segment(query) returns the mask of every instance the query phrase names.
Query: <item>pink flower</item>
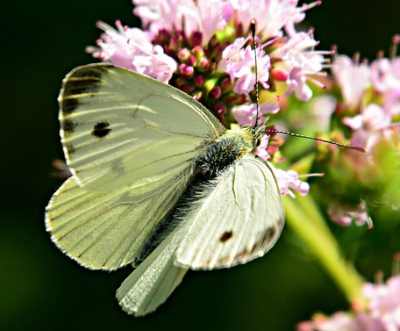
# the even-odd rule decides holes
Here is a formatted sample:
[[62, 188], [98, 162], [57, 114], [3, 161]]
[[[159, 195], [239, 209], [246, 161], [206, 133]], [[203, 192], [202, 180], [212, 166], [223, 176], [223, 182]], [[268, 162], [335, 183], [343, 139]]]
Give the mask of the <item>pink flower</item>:
[[314, 49], [319, 43], [314, 39], [310, 33], [301, 32], [291, 35], [287, 42], [272, 53], [272, 56], [282, 59], [286, 68], [290, 71], [295, 68], [300, 68], [307, 74], [314, 74], [320, 72], [323, 68], [324, 59], [323, 54], [329, 54], [332, 52], [318, 51], [314, 51]]
[[385, 111], [389, 114], [393, 116], [400, 115], [400, 90], [391, 90], [393, 91], [389, 91], [384, 94], [384, 100], [383, 102]]
[[351, 315], [341, 312], [339, 312], [335, 314], [329, 319], [321, 320], [320, 321], [316, 320], [313, 324], [314, 324], [313, 328], [310, 330], [315, 330], [316, 328], [320, 331], [355, 331], [357, 330], [353, 319]]
[[320, 2], [317, 2], [307, 5], [301, 7], [297, 7], [298, 0], [229, 0], [235, 13], [235, 17], [243, 26], [245, 30], [249, 27], [251, 20], [255, 19], [257, 23], [257, 33], [261, 33], [266, 38], [268, 38], [282, 35], [282, 28], [286, 27], [288, 31], [293, 31], [294, 24], [301, 22], [305, 17], [304, 12]]
[[287, 82], [288, 86], [288, 94], [294, 93], [300, 100], [305, 101], [309, 100], [312, 96], [312, 92], [310, 88], [307, 84], [307, 80], [309, 80], [310, 75], [316, 75], [320, 73], [323, 68], [324, 59], [323, 55], [331, 52], [317, 51], [312, 50], [319, 43], [308, 33], [301, 32], [292, 35], [285, 44], [275, 50], [271, 55], [272, 58], [282, 61], [281, 65], [285, 71], [289, 73]]
[[369, 106], [362, 110], [361, 114], [357, 115], [353, 117], [347, 117], [343, 118], [343, 123], [355, 130], [363, 129], [369, 131], [375, 131], [383, 129], [390, 125], [391, 119], [384, 111], [381, 107], [375, 104], [370, 104]]
[[270, 155], [267, 150], [269, 143], [269, 138], [271, 138], [267, 135], [264, 135], [261, 139], [261, 141], [258, 147], [256, 148], [255, 153], [258, 157], [265, 161], [267, 161], [269, 158], [270, 160]]
[[304, 196], [308, 194], [310, 188], [308, 183], [304, 182], [299, 179], [299, 174], [292, 170], [285, 171], [280, 169], [275, 168], [275, 173], [278, 183], [280, 190], [281, 195], [288, 195], [294, 198], [295, 196], [294, 192], [297, 192]]
[[371, 77], [374, 88], [381, 92], [385, 92], [395, 90], [400, 90], [400, 58], [396, 58], [391, 60], [383, 58], [375, 61], [371, 64]]
[[400, 331], [400, 276], [394, 276], [387, 281], [386, 284], [376, 284], [366, 283], [363, 287], [362, 292], [364, 296], [368, 301], [367, 306], [363, 312], [356, 312], [352, 313], [338, 312], [330, 317], [319, 316], [310, 321], [305, 321], [298, 324], [297, 331]]
[[316, 319], [312, 321], [303, 322], [298, 325], [297, 331], [385, 331], [381, 322], [377, 320], [366, 314], [358, 314], [356, 317], [351, 314], [343, 312], [337, 312], [329, 318], [324, 318]]
[[98, 48], [88, 48], [88, 50], [95, 57], [99, 58], [104, 61], [108, 61], [117, 66], [124, 67], [152, 77], [166, 83], [170, 80], [177, 68], [177, 64], [175, 60], [164, 53], [163, 49], [159, 46], [154, 46], [150, 41], [148, 35], [141, 30], [136, 28], [130, 28], [124, 27], [118, 20], [116, 23], [117, 30], [102, 22], [98, 22], [98, 27], [104, 31], [101, 37], [97, 42]]
[[328, 213], [332, 221], [340, 225], [344, 226], [348, 226], [355, 222], [355, 224], [361, 226], [367, 224], [368, 228], [372, 228], [373, 224], [372, 220], [368, 215], [366, 203], [363, 200], [358, 206], [354, 207], [347, 207], [336, 204], [331, 205], [328, 210]]
[[[257, 111], [256, 104], [243, 104], [232, 109], [232, 113], [236, 121], [242, 126], [254, 126], [256, 121], [256, 117]], [[259, 110], [258, 123], [259, 125], [264, 123], [264, 118], [265, 114], [271, 113], [273, 114], [279, 111], [279, 104], [271, 104], [265, 103], [267, 104], [261, 104]]]
[[364, 313], [360, 313], [354, 316], [353, 314], [344, 312], [337, 312], [330, 317], [320, 316], [310, 321], [306, 321], [299, 323], [297, 327], [297, 331], [387, 331], [382, 323], [380, 319], [376, 319], [368, 314]]
[[336, 99], [332, 96], [328, 95], [322, 95], [317, 97], [313, 100], [311, 104], [310, 111], [314, 119], [316, 127], [322, 132], [330, 130], [331, 117], [334, 112], [336, 108], [337, 103]]
[[383, 323], [385, 331], [396, 331], [400, 330], [400, 276], [391, 277], [385, 284], [377, 284], [377, 285], [369, 283], [364, 285], [363, 290], [363, 294], [369, 301], [369, 308], [371, 316], [379, 320]]
[[[225, 48], [222, 54], [222, 59], [219, 64], [219, 68], [229, 74], [232, 81], [235, 81], [234, 91], [239, 94], [247, 94], [254, 90], [256, 80], [254, 71], [255, 69], [254, 50], [249, 46], [243, 47], [246, 43], [246, 38], [237, 38], [233, 43]], [[261, 48], [256, 48], [257, 62], [257, 69], [259, 83], [265, 88], [269, 88], [268, 84], [270, 64], [270, 59]]]
[[383, 102], [385, 110], [391, 115], [396, 115], [400, 114], [400, 58], [396, 58], [392, 60], [386, 59], [385, 58], [374, 61], [371, 66], [371, 72], [373, 87], [379, 92], [383, 94]]
[[391, 124], [391, 117], [387, 114], [383, 108], [375, 104], [370, 104], [369, 106], [362, 110], [361, 114], [357, 115], [353, 117], [347, 117], [343, 118], [343, 123], [349, 127], [354, 130], [351, 143], [355, 146], [363, 147], [368, 151], [380, 140], [383, 134], [385, 129], [389, 129]]
[[135, 7], [134, 14], [141, 18], [144, 26], [149, 29], [153, 36], [161, 29], [166, 29], [170, 31], [175, 28], [178, 29], [183, 29], [188, 37], [194, 32], [201, 32], [203, 39], [202, 41], [205, 45], [215, 33], [218, 30], [222, 29], [226, 24], [230, 14], [230, 8], [226, 1], [212, 0], [199, 0], [195, 1], [191, 0], [133, 0]]
[[367, 313], [359, 313], [355, 316], [354, 320], [353, 325], [356, 331], [388, 331], [390, 330], [386, 330], [382, 322], [379, 318], [375, 318], [369, 314]]
[[176, 64], [175, 60], [165, 54], [161, 46], [155, 45], [151, 53], [143, 55], [138, 55], [133, 58], [132, 63], [133, 70], [143, 74], [157, 79], [163, 82], [167, 83], [171, 78], [173, 74], [176, 70]]
[[299, 100], [306, 101], [312, 98], [312, 92], [311, 88], [307, 85], [307, 77], [305, 76], [300, 68], [295, 68], [290, 72], [289, 77], [287, 82], [288, 84], [288, 89], [287, 94], [289, 95], [293, 93], [294, 92], [296, 96]]
[[371, 84], [371, 73], [370, 69], [368, 65], [364, 63], [361, 64], [355, 63], [349, 58], [346, 56], [340, 55], [342, 56], [337, 56], [332, 66], [332, 70], [336, 80], [340, 88], [345, 102], [348, 107], [352, 109], [357, 107], [360, 104], [362, 96], [368, 86], [369, 87]]
[[[252, 19], [256, 18], [258, 32], [266, 43], [262, 44], [257, 50], [259, 81], [265, 89], [269, 89], [268, 82], [270, 78], [271, 62], [276, 63], [275, 74], [271, 77], [280, 81], [286, 81], [288, 88], [287, 94], [295, 94], [300, 100], [307, 101], [312, 97], [312, 91], [307, 84], [311, 76], [320, 74], [325, 62], [324, 55], [331, 52], [317, 51], [313, 50], [318, 43], [311, 34], [302, 32], [298, 33], [292, 28], [287, 28], [304, 19], [304, 11], [314, 6], [317, 2], [298, 8], [296, 0], [266, 0], [262, 1], [244, 0], [230, 0], [235, 12], [234, 17], [247, 29]], [[247, 41], [243, 38], [238, 38], [224, 50], [222, 60], [219, 65], [220, 69], [228, 73], [235, 82], [235, 93], [248, 93], [254, 89], [254, 53], [251, 47], [243, 47]], [[287, 37], [267, 39], [270, 37], [283, 36], [283, 27], [290, 31]], [[269, 45], [273, 50], [271, 54], [266, 54], [264, 50]], [[318, 84], [320, 82], [313, 80]]]
[[197, 29], [202, 33], [203, 37], [203, 44], [207, 43], [215, 33], [216, 31], [221, 30], [225, 27], [230, 18], [231, 14], [230, 6], [224, 1], [220, 0], [198, 0], [194, 2], [197, 4], [199, 16]]

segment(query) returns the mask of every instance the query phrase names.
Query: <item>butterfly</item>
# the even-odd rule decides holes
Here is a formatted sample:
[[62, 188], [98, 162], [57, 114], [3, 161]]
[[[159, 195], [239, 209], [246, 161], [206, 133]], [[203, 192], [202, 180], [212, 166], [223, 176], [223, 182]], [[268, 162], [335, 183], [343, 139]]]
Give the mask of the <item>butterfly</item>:
[[137, 73], [107, 64], [91, 64], [76, 68], [65, 77], [59, 97], [60, 111], [61, 139], [67, 164], [72, 174], [53, 195], [46, 209], [45, 223], [53, 241], [63, 252], [84, 267], [96, 270], [116, 270], [130, 264], [135, 268], [116, 292], [120, 306], [128, 313], [140, 316], [153, 311], [164, 302], [181, 281], [188, 270], [207, 270], [232, 267], [262, 256], [271, 249], [281, 234], [284, 224], [284, 214], [273, 166], [255, 157], [254, 152], [260, 137], [260, 129], [235, 127], [226, 130], [212, 113], [190, 96], [173, 87]]

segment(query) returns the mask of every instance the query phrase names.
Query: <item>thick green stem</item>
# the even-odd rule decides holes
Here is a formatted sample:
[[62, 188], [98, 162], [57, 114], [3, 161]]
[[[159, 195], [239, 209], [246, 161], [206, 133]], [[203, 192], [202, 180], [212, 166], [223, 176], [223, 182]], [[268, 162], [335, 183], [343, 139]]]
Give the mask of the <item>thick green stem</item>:
[[290, 227], [303, 241], [340, 288], [341, 288], [350, 302], [358, 301], [362, 300], [361, 295], [361, 289], [363, 282], [362, 278], [350, 264], [341, 255], [340, 250], [334, 237], [331, 233], [311, 196], [305, 197], [298, 197], [294, 199], [288, 197], [284, 198], [284, 206], [285, 204], [287, 222]]

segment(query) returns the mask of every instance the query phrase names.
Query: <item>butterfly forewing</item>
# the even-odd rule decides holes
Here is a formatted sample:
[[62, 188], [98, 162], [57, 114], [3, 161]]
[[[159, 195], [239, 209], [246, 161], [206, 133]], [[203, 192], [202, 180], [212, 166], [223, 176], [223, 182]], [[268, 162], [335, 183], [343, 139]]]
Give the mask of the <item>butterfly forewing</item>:
[[185, 224], [188, 224], [187, 232], [177, 251], [177, 264], [194, 269], [205, 269], [224, 268], [247, 262], [263, 255], [273, 246], [279, 237], [284, 225], [284, 215], [278, 188], [272, 168], [251, 154], [237, 161], [220, 175], [209, 188], [205, 188], [203, 193], [204, 197], [195, 203], [184, 219]]
[[76, 176], [81, 187], [89, 185], [96, 190], [107, 190], [124, 185], [128, 186], [145, 178], [151, 178], [182, 164], [188, 165], [205, 147], [205, 142], [215, 140], [225, 129], [204, 107], [182, 92], [165, 84], [139, 74], [105, 64], [94, 64], [76, 68], [64, 78], [63, 87], [59, 96], [60, 108], [61, 136], [68, 165]]

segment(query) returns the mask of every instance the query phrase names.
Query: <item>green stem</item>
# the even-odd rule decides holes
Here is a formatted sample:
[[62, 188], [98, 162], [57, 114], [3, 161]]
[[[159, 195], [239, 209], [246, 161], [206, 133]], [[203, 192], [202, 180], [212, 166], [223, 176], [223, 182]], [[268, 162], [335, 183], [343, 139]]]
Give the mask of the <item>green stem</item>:
[[353, 266], [346, 261], [341, 254], [337, 243], [326, 224], [315, 203], [311, 197], [298, 197], [294, 199], [288, 197], [284, 198], [284, 204], [286, 211], [287, 221], [292, 230], [297, 234], [310, 249], [335, 282], [343, 291], [350, 303], [351, 302], [362, 300], [361, 293], [361, 289], [363, 282], [362, 278], [356, 271]]

